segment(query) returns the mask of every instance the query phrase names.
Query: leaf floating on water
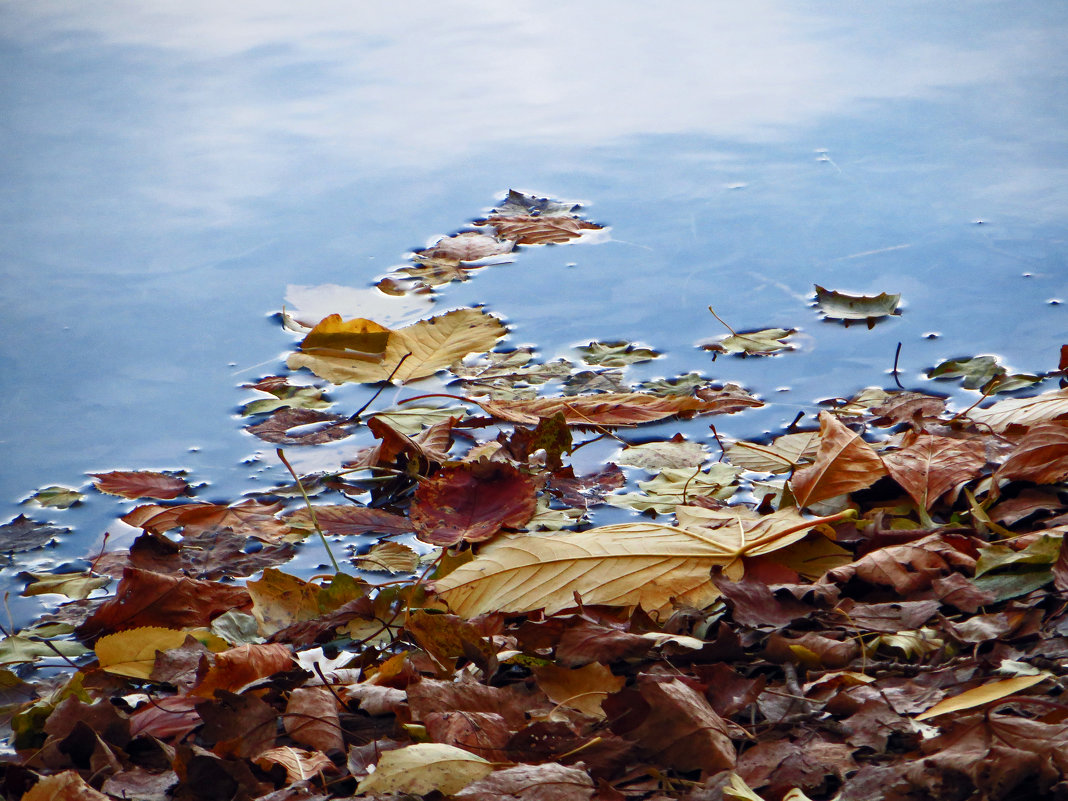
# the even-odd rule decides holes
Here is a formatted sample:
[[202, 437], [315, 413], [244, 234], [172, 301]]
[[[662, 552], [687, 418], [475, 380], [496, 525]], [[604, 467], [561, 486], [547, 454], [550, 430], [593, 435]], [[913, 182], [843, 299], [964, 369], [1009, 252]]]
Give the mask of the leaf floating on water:
[[706, 447], [699, 442], [688, 442], [680, 438], [667, 441], [659, 441], [636, 445], [625, 448], [613, 460], [619, 464], [655, 471], [665, 468], [696, 468], [705, 462], [710, 455]]
[[[583, 426], [629, 426], [661, 419], [675, 415], [688, 416], [692, 414], [722, 412], [725, 405], [734, 412], [737, 399], [732, 395], [728, 401], [711, 400], [682, 396], [660, 397], [642, 393], [607, 393], [595, 395], [510, 401], [482, 401], [477, 403], [488, 414], [499, 419], [520, 424], [536, 425], [540, 419], [562, 412], [568, 425]], [[754, 400], [750, 405], [763, 405]]]
[[897, 314], [901, 294], [889, 294], [884, 292], [874, 296], [860, 295], [853, 295], [836, 291], [828, 290], [816, 284], [817, 305], [827, 318], [842, 320], [847, 324], [852, 320], [866, 320], [869, 329], [873, 328], [878, 319]]
[[803, 464], [810, 463], [819, 450], [820, 438], [819, 433], [814, 431], [782, 435], [767, 445], [748, 441], [739, 441], [727, 447], [725, 455], [732, 464], [747, 470], [777, 474], [790, 472]]
[[649, 348], [641, 347], [624, 341], [610, 342], [593, 341], [587, 345], [576, 349], [583, 354], [582, 360], [591, 365], [612, 368], [650, 361], [661, 356], [659, 352]]
[[377, 543], [366, 553], [354, 558], [353, 563], [359, 569], [370, 572], [388, 572], [392, 574], [406, 574], [414, 572], [419, 564], [419, 554], [407, 545], [388, 541]]
[[41, 506], [61, 509], [65, 509], [81, 502], [85, 495], [78, 491], [66, 487], [56, 486], [49, 486], [39, 490], [32, 495], [30, 499]]
[[470, 354], [491, 350], [499, 339], [507, 333], [503, 324], [496, 318], [478, 309], [462, 308], [391, 331], [380, 358], [376, 360], [367, 360], [358, 355], [342, 355], [336, 352], [326, 353], [321, 349], [305, 350], [303, 343], [301, 352], [291, 354], [286, 363], [292, 369], [306, 368], [332, 383], [372, 383], [391, 379], [401, 383], [432, 375]]
[[717, 353], [757, 356], [771, 355], [786, 350], [793, 350], [796, 346], [786, 340], [795, 333], [795, 329], [772, 328], [748, 332], [733, 333], [709, 345], [704, 345], [703, 349]]
[[723, 463], [716, 463], [704, 471], [691, 468], [665, 468], [652, 480], [637, 482], [642, 492], [607, 496], [605, 500], [611, 505], [641, 511], [654, 511], [661, 514], [670, 514], [678, 504], [684, 504], [699, 498], [713, 498], [724, 501], [732, 496], [737, 488], [733, 485], [740, 471], [736, 467]]
[[1041, 376], [1022, 374], [1009, 374], [1006, 368], [999, 364], [996, 357], [985, 355], [971, 358], [948, 360], [941, 363], [927, 372], [927, 378], [961, 378], [963, 387], [967, 389], [980, 390], [985, 394], [992, 394], [1017, 390], [1041, 381]]
[[420, 261], [439, 261], [472, 262], [508, 253], [513, 250], [515, 242], [477, 232], [468, 231], [441, 238], [432, 246], [414, 254], [414, 258]]
[[148, 471], [111, 471], [113, 472], [89, 474], [94, 478], [94, 485], [98, 491], [108, 494], [117, 495], [128, 499], [149, 498], [168, 500], [174, 499], [183, 494], [188, 488], [186, 481], [180, 477], [163, 473]]
[[284, 408], [277, 411], [261, 423], [247, 426], [246, 430], [263, 440], [276, 444], [293, 445], [315, 445], [347, 438], [352, 433], [348, 426], [347, 418], [339, 415], [307, 409]]

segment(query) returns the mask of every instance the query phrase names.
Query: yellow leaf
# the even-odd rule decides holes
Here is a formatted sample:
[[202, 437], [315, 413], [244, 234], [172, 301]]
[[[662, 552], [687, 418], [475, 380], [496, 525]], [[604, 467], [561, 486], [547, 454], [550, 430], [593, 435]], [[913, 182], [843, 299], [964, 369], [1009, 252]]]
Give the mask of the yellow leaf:
[[426, 795], [436, 790], [445, 795], [453, 795], [469, 784], [493, 772], [493, 765], [486, 760], [469, 752], [451, 745], [436, 743], [418, 743], [413, 745], [383, 753], [373, 773], [361, 780], [356, 789], [356, 795], [383, 795], [393, 793], [404, 793], [416, 795]]
[[[489, 351], [506, 332], [504, 325], [496, 318], [478, 309], [462, 308], [389, 332], [381, 357], [370, 361], [355, 355], [340, 355], [302, 346], [302, 351], [292, 354], [286, 362], [290, 369], [307, 368], [319, 376], [333, 383], [368, 383], [388, 380], [396, 369], [393, 381], [404, 382], [429, 376], [472, 353]], [[337, 319], [340, 325], [355, 323], [377, 325], [364, 320], [342, 323]]]
[[457, 614], [469, 617], [490, 611], [524, 612], [541, 608], [550, 613], [574, 606], [577, 592], [583, 603], [619, 606], [640, 606], [649, 611], [669, 611], [673, 601], [701, 608], [713, 602], [720, 594], [709, 578], [711, 568], [719, 564], [731, 578], [742, 577], [741, 556], [768, 553], [796, 541], [814, 527], [841, 517], [806, 519], [792, 509], [750, 519], [726, 510], [700, 510], [689, 513], [688, 521], [708, 527], [703, 529], [678, 527], [648, 522], [627, 523], [550, 536], [531, 535], [500, 538], [485, 544], [474, 559], [434, 582], [435, 589]]
[[945, 699], [915, 717], [915, 720], [920, 721], [948, 713], [974, 708], [996, 701], [1028, 688], [1052, 676], [1050, 672], [1044, 671], [1035, 675], [1018, 677], [995, 682], [971, 689], [951, 698]]
[[190, 634], [184, 631], [158, 627], [143, 627], [123, 631], [100, 638], [97, 642], [94, 649], [101, 668], [109, 673], [147, 680], [150, 676], [154, 667], [157, 652], [179, 648]]
[[260, 580], [248, 581], [246, 587], [253, 600], [252, 614], [260, 624], [261, 633], [268, 636], [296, 622], [311, 620], [320, 616], [319, 595], [322, 589], [317, 585], [273, 568], [267, 568]]
[[372, 362], [380, 361], [384, 355], [390, 335], [390, 330], [370, 320], [359, 318], [344, 322], [339, 314], [332, 314], [320, 321], [307, 335], [300, 345], [302, 352], [313, 355]]
[[602, 663], [591, 663], [580, 668], [574, 669], [552, 664], [533, 667], [533, 671], [538, 685], [552, 702], [560, 706], [576, 709], [592, 717], [605, 719], [606, 715], [601, 706], [601, 702], [609, 695], [618, 692], [626, 682], [624, 676], [616, 676]]

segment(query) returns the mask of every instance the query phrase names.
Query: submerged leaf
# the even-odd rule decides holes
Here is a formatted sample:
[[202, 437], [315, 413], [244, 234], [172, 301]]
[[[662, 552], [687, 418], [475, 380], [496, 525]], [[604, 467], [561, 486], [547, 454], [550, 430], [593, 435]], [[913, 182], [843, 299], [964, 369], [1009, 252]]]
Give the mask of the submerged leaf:
[[71, 529], [58, 527], [33, 521], [21, 515], [0, 526], [0, 552], [21, 552], [43, 547], [57, 537], [70, 533]]

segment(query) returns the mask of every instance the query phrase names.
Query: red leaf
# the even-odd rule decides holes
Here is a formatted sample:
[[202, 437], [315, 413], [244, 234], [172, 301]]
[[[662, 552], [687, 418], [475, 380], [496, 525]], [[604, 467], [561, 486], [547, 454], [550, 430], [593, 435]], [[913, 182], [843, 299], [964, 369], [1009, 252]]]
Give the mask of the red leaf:
[[411, 522], [420, 540], [449, 547], [463, 541], [483, 541], [489, 539], [504, 527], [519, 527], [526, 523], [534, 513], [538, 480], [505, 463], [479, 462], [444, 468], [428, 481], [421, 483], [417, 489], [410, 510]]
[[94, 485], [98, 491], [131, 499], [147, 497], [167, 500], [176, 498], [188, 489], [188, 485], [184, 479], [163, 473], [147, 471], [114, 471], [106, 473], [89, 474], [95, 478]]

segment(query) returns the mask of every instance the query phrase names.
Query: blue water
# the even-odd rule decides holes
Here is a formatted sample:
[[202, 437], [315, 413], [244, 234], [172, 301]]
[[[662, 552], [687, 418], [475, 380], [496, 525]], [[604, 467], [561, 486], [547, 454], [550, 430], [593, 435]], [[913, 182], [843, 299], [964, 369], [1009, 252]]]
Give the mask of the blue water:
[[[902, 383], [971, 401], [976, 396], [922, 375], [942, 359], [992, 353], [1015, 371], [1053, 370], [1068, 335], [1068, 48], [1068, 7], [1049, 2], [881, 3], [586, 2], [511, 6], [489, 3], [252, 3], [8, 0], [0, 3], [0, 231], [0, 355], [2, 359], [0, 521], [20, 513], [75, 529], [58, 549], [20, 554], [2, 576], [14, 595], [21, 587], [13, 572], [91, 553], [109, 529], [116, 544], [132, 534], [113, 522], [120, 503], [93, 494], [76, 510], [39, 510], [16, 502], [49, 483], [85, 488], [91, 470], [185, 468], [202, 486], [197, 497], [223, 501], [281, 478], [268, 447], [241, 430], [239, 384], [279, 370], [293, 339], [274, 320], [291, 285], [367, 288], [408, 253], [480, 216], [511, 188], [584, 203], [584, 216], [611, 227], [607, 241], [530, 249], [439, 294], [438, 309], [481, 302], [510, 323], [509, 345], [534, 344], [547, 360], [593, 339], [639, 340], [666, 353], [663, 359], [630, 369], [633, 380], [692, 371], [742, 383], [772, 403], [764, 410], [714, 420], [718, 430], [741, 437], [774, 431], [821, 399], [887, 383], [899, 341]], [[902, 293], [904, 313], [873, 328], [823, 322], [810, 304], [813, 284], [846, 291]], [[736, 329], [798, 328], [801, 350], [772, 359], [712, 358], [694, 345], [726, 332], [707, 311], [709, 304]], [[410, 317], [383, 299], [380, 305], [332, 309], [349, 316]], [[16, 618], [37, 606], [12, 599]], [[708, 420], [686, 431], [706, 436]]]

